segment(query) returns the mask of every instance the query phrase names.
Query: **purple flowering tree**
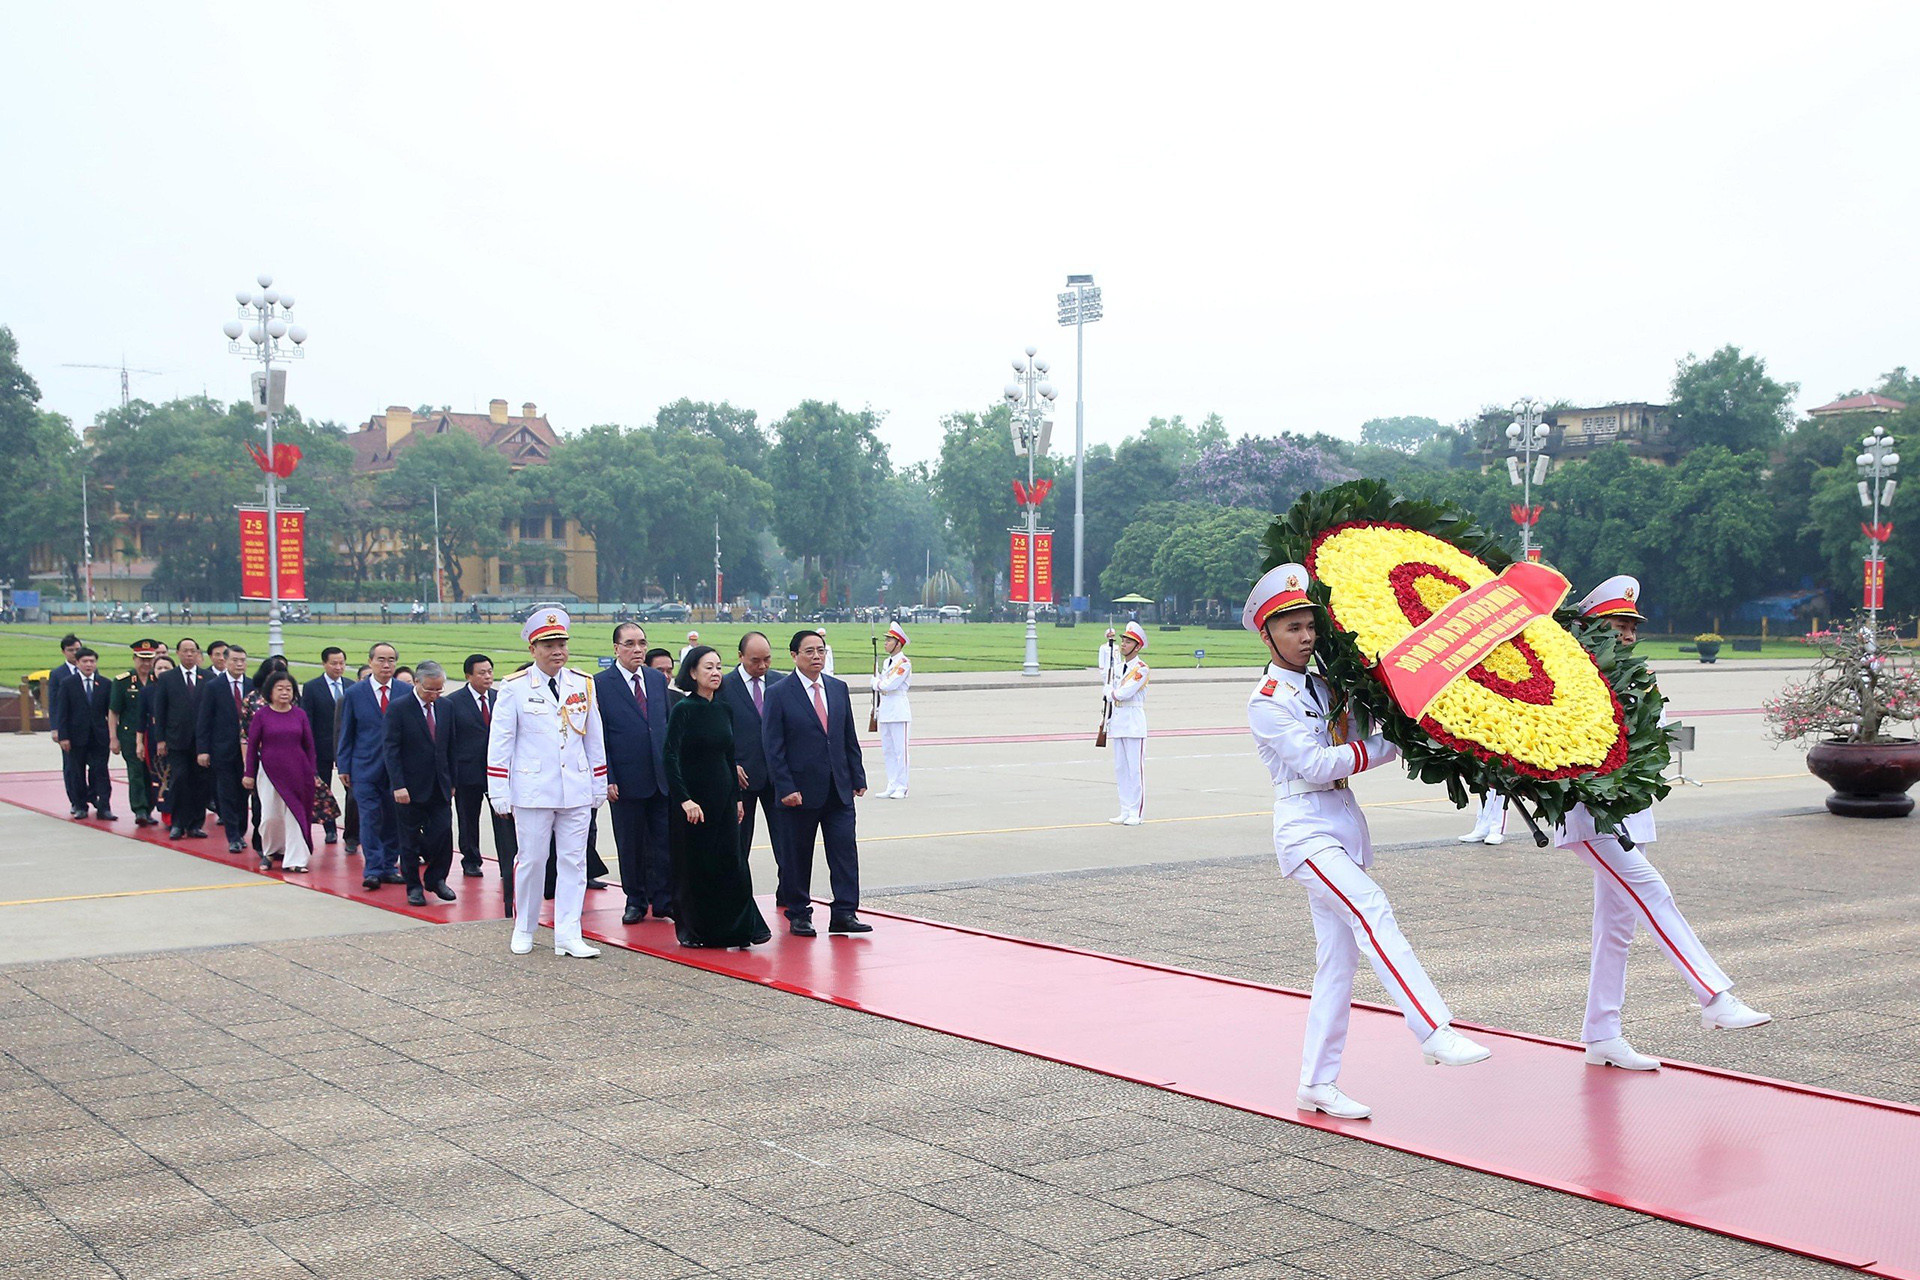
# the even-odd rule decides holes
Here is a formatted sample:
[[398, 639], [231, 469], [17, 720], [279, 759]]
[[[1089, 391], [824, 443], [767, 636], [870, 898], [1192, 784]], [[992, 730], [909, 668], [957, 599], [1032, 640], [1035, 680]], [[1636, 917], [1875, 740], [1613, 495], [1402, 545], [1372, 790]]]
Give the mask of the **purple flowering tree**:
[[1249, 508], [1267, 513], [1287, 510], [1302, 492], [1353, 479], [1357, 474], [1307, 440], [1285, 434], [1278, 436], [1243, 436], [1235, 443], [1208, 445], [1182, 473], [1175, 489], [1179, 498], [1221, 507]]

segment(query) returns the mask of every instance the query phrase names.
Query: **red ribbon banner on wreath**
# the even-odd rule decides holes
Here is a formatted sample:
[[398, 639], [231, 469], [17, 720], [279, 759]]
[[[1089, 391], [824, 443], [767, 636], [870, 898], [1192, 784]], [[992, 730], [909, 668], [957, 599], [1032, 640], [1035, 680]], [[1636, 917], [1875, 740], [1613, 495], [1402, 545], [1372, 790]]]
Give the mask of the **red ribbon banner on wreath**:
[[1418, 720], [1432, 703], [1454, 680], [1467, 673], [1501, 645], [1517, 636], [1535, 620], [1551, 616], [1571, 587], [1566, 577], [1540, 563], [1514, 563], [1495, 578], [1456, 597], [1379, 657], [1379, 671], [1393, 698], [1407, 715]]
[[1870, 524], [1862, 522], [1861, 526], [1863, 533], [1871, 540], [1878, 543], [1886, 543], [1890, 538], [1894, 527], [1891, 522], [1885, 522], [1878, 524]]

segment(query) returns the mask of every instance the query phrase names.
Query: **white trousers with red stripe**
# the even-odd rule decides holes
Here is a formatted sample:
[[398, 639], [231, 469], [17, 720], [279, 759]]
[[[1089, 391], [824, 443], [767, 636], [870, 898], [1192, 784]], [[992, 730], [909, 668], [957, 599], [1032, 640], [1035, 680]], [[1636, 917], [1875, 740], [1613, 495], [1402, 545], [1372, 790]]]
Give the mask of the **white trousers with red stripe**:
[[1620, 1036], [1628, 950], [1637, 929], [1644, 926], [1703, 1005], [1733, 985], [1706, 950], [1680, 912], [1665, 881], [1638, 848], [1628, 852], [1612, 837], [1598, 837], [1569, 846], [1594, 868], [1594, 917], [1589, 993], [1582, 1038], [1588, 1044]]
[[1338, 1076], [1349, 1025], [1353, 980], [1360, 954], [1365, 953], [1383, 987], [1400, 1009], [1416, 1041], [1425, 1041], [1434, 1030], [1449, 1023], [1451, 1015], [1399, 928], [1385, 893], [1362, 868], [1341, 852], [1309, 856], [1289, 875], [1308, 891], [1316, 942], [1316, 968], [1303, 1047], [1301, 1085], [1334, 1084]]
[[518, 853], [515, 860], [515, 931], [532, 934], [537, 926], [544, 896], [544, 878], [551, 851], [557, 863], [554, 904], [554, 935], [557, 942], [581, 941], [581, 923], [586, 877], [586, 838], [594, 812], [588, 805], [562, 809], [518, 807], [512, 809]]
[[879, 725], [887, 779], [887, 790], [906, 790], [909, 786], [909, 761], [908, 740], [910, 721], [882, 721]]
[[1109, 741], [1113, 752], [1115, 777], [1119, 801], [1119, 817], [1142, 817], [1144, 797], [1144, 737], [1111, 737]]

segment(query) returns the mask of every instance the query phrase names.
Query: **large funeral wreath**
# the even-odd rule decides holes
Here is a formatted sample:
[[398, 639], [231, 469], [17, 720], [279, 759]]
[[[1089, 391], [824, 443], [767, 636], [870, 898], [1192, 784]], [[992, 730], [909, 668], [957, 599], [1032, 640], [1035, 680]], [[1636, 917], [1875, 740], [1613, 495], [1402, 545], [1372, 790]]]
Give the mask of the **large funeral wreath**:
[[1415, 721], [1396, 704], [1375, 668], [1379, 656], [1456, 596], [1491, 579], [1514, 562], [1495, 534], [1447, 504], [1397, 499], [1380, 481], [1360, 480], [1303, 496], [1271, 525], [1265, 538], [1266, 566], [1298, 561], [1312, 572], [1308, 590], [1324, 624], [1315, 657], [1335, 692], [1401, 749], [1412, 776], [1445, 786], [1456, 805], [1465, 806], [1473, 792], [1497, 790], [1548, 823], [1557, 823], [1575, 803], [1585, 804], [1602, 828], [1618, 829], [1626, 816], [1667, 795], [1668, 737], [1660, 722], [1663, 702], [1647, 664], [1617, 642], [1611, 625], [1581, 619], [1566, 601], [1552, 619], [1541, 617], [1454, 682]]

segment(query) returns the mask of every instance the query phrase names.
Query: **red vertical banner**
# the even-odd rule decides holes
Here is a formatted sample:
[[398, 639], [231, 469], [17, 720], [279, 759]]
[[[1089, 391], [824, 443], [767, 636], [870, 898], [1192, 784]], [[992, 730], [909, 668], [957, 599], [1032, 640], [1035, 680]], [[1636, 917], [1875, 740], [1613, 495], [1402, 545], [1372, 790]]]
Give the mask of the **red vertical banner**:
[[1024, 530], [1011, 531], [1011, 548], [1008, 601], [1012, 603], [1025, 603], [1029, 600], [1027, 535]]
[[1883, 609], [1885, 605], [1885, 560], [1869, 558], [1864, 562], [1864, 579], [1863, 606], [1870, 609]]
[[1526, 552], [1526, 559], [1531, 562], [1536, 564], [1542, 562], [1542, 549], [1538, 546], [1530, 546]]
[[239, 513], [240, 525], [241, 597], [248, 599], [268, 599], [270, 594], [268, 537], [266, 513], [264, 508], [241, 507]]
[[1053, 533], [1049, 530], [1037, 532], [1036, 539], [1034, 573], [1036, 603], [1052, 603], [1054, 596], [1051, 567]]
[[[241, 541], [241, 599], [272, 599], [272, 584], [269, 577], [269, 556], [267, 514], [264, 508], [243, 507], [239, 509]], [[307, 600], [304, 578], [304, 509], [278, 510], [279, 595], [281, 600]]]

